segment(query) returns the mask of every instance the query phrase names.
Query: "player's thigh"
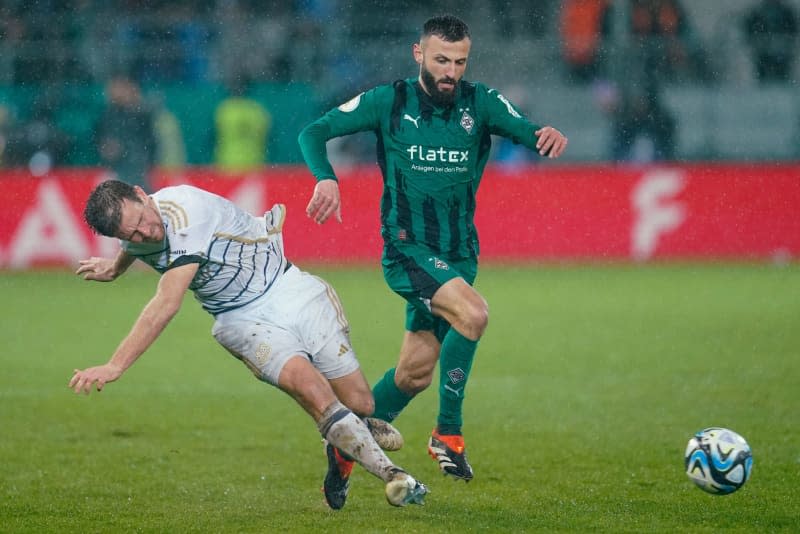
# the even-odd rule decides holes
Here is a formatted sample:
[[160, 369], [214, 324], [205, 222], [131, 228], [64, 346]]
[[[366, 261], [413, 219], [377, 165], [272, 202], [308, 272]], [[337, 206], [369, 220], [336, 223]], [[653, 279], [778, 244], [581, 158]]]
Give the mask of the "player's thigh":
[[321, 373], [303, 341], [293, 329], [288, 329], [279, 324], [271, 322], [264, 317], [253, 319], [224, 314], [217, 318], [212, 332], [216, 340], [251, 370], [256, 377], [281, 389], [295, 399], [298, 404], [317, 421], [328, 406], [335, 401], [336, 397], [326, 377]]
[[431, 300], [431, 312], [436, 316], [444, 318], [447, 322], [458, 330], [479, 327], [485, 323], [488, 312], [488, 305], [484, 298], [470, 285], [462, 278], [456, 278], [445, 283], [436, 292]]
[[[416, 245], [387, 245], [382, 260], [384, 279], [390, 288], [405, 299], [413, 307], [423, 312], [431, 313], [431, 301], [440, 288], [452, 280], [462, 278], [466, 284], [471, 284], [474, 280], [477, 269], [477, 263], [475, 259], [445, 261], [424, 248]], [[433, 324], [410, 324], [407, 319], [407, 330], [431, 329]]]
[[217, 319], [212, 330], [213, 337], [235, 357], [248, 367], [258, 379], [277, 386], [282, 369], [290, 359], [300, 356], [310, 362], [310, 356], [295, 332], [275, 323], [270, 322], [264, 318], [260, 319], [239, 318], [224, 314]]
[[319, 421], [327, 408], [336, 401], [336, 396], [329, 383], [313, 365], [310, 361], [301, 355], [288, 359], [282, 367], [277, 382], [277, 386], [291, 396], [315, 421]]

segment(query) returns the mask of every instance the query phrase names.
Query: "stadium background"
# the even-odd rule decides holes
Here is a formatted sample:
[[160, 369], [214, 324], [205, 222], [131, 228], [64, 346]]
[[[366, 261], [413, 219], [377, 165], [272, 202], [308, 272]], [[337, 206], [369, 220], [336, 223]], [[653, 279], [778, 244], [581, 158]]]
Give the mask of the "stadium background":
[[[566, 57], [568, 8], [602, 2], [544, 0], [537, 2], [441, 2], [435, 11], [453, 11], [470, 22], [474, 41], [467, 78], [484, 81], [508, 94], [534, 121], [556, 125], [570, 137], [569, 150], [557, 164], [534, 159], [497, 139], [484, 190], [506, 190], [504, 213], [514, 221], [527, 220], [523, 239], [495, 250], [505, 223], [500, 218], [479, 213], [482, 230], [487, 236], [484, 259], [758, 258], [785, 261], [797, 254], [800, 232], [794, 211], [800, 203], [796, 164], [800, 150], [800, 93], [797, 89], [798, 61], [793, 53], [788, 75], [778, 80], [759, 80], [744, 28], [745, 15], [762, 4], [755, 0], [719, 2], [666, 2], [680, 9], [673, 33], [632, 34], [633, 11], [611, 10], [596, 46], [597, 66], [589, 75], [575, 76]], [[140, 83], [148, 106], [168, 108], [177, 121], [185, 147], [185, 167], [152, 167], [154, 184], [189, 182], [241, 196], [255, 212], [277, 201], [287, 202], [298, 214], [311, 184], [301, 165], [296, 136], [302, 126], [332, 106], [373, 85], [415, 74], [409, 48], [431, 7], [424, 2], [222, 2], [40, 1], [3, 2], [0, 50], [0, 110], [6, 142], [42, 109], [69, 141], [68, 149], [51, 165], [6, 164], [0, 175], [9, 203], [3, 219], [0, 266], [17, 268], [40, 264], [74, 263], [82, 252], [104, 250], [101, 241], [82, 234], [75, 180], [92, 182], [102, 175], [93, 129], [105, 105], [104, 82], [123, 71]], [[347, 182], [350, 176], [366, 180], [347, 194], [352, 224], [322, 231], [318, 239], [301, 239], [293, 253], [299, 259], [368, 260], [378, 256], [375, 192], [374, 140], [366, 133], [331, 145], [332, 158]], [[219, 172], [214, 160], [214, 113], [233, 82], [247, 79], [250, 94], [272, 114], [265, 166], [235, 175]], [[668, 119], [650, 113], [649, 120], [675, 125], [666, 149], [644, 134], [621, 155], [613, 145], [621, 132], [616, 111], [642, 91], [656, 92]], [[273, 187], [282, 197], [268, 194], [270, 179], [295, 178], [297, 187]], [[296, 236], [310, 236], [308, 222], [294, 218]], [[797, 51], [797, 34], [776, 44]], [[616, 4], [631, 8], [660, 2], [633, 0]], [[323, 246], [327, 243], [360, 243], [359, 249]]]
[[[225, 94], [224, 82], [244, 74], [255, 82], [254, 94], [274, 115], [270, 158], [275, 164], [300, 161], [295, 139], [300, 126], [332, 105], [374, 84], [414, 75], [410, 46], [433, 7], [424, 2], [352, 1], [238, 2], [205, 0], [201, 2], [48, 0], [34, 1], [3, 1], [0, 35], [0, 101], [13, 118], [26, 120], [38, 103], [53, 102], [56, 122], [76, 140], [66, 162], [74, 166], [98, 162], [91, 143], [91, 127], [103, 105], [102, 83], [121, 69], [134, 74], [152, 97], [162, 97], [181, 123], [191, 164], [212, 164], [213, 109]], [[758, 83], [744, 28], [744, 17], [761, 0], [732, 0], [724, 2], [679, 2], [685, 14], [679, 31], [681, 52], [688, 57], [656, 73], [664, 104], [676, 121], [675, 160], [710, 160], [796, 159], [799, 155], [797, 69], [796, 52], [793, 56], [790, 78], [784, 82]], [[646, 48], [662, 55], [669, 54], [670, 40], [659, 33], [635, 40], [624, 28], [625, 13], [601, 44], [607, 67], [592, 83], [570, 83], [561, 30], [563, 0], [543, 0], [527, 3], [498, 0], [494, 2], [438, 2], [435, 11], [451, 10], [468, 19], [475, 39], [467, 78], [484, 81], [508, 93], [533, 117], [560, 125], [573, 141], [565, 161], [595, 161], [609, 159], [610, 119], [603, 106], [613, 88], [643, 83], [638, 78]], [[797, 39], [777, 44], [797, 50]], [[800, 11], [799, 0], [788, 0], [788, 4]]]

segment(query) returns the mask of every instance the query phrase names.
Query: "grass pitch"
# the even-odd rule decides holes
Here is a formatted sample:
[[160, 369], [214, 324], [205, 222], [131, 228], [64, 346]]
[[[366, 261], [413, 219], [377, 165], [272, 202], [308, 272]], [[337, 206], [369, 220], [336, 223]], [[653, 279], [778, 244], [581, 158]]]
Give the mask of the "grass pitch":
[[[407, 443], [393, 458], [432, 489], [424, 507], [391, 508], [384, 502], [382, 483], [357, 467], [347, 507], [337, 513], [327, 509], [319, 490], [325, 466], [320, 438], [312, 421], [284, 393], [259, 382], [210, 338], [211, 320], [188, 295], [183, 310], [153, 347], [118, 381], [99, 394], [78, 397], [66, 388], [73, 369], [105, 362], [155, 289], [156, 274], [146, 271], [133, 272], [113, 284], [86, 283], [67, 273], [0, 273], [3, 310], [0, 325], [0, 532], [465, 532], [582, 531], [635, 532], [797, 531], [800, 514], [800, 329], [800, 265], [689, 264], [685, 265], [483, 267], [476, 286], [490, 302], [490, 326], [479, 348], [467, 394], [464, 429], [476, 477], [469, 485], [442, 478], [424, 446], [436, 417], [436, 388], [423, 392], [396, 422]], [[403, 311], [401, 300], [389, 292], [377, 270], [316, 268], [340, 293], [353, 329], [353, 341], [370, 383], [394, 363], [401, 338]], [[721, 498], [702, 493], [683, 474], [683, 450], [692, 433], [706, 426], [728, 426], [746, 437], [754, 452], [753, 477], [741, 491]]]

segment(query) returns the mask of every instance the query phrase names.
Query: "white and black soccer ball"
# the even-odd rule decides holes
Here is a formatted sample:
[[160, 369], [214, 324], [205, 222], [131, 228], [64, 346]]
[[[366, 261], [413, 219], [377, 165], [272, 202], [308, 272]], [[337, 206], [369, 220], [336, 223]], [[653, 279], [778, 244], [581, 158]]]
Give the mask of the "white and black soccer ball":
[[717, 427], [709, 427], [698, 432], [689, 440], [685, 453], [685, 466], [687, 476], [701, 489], [709, 493], [720, 495], [730, 494], [742, 487], [750, 477], [753, 461], [751, 449], [745, 439], [737, 433], [729, 429]]

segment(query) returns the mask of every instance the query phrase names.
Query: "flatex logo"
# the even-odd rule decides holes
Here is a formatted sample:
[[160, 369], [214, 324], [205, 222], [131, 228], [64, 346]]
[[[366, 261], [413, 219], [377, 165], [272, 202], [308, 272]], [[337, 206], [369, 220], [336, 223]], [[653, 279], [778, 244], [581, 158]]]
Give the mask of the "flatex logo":
[[413, 145], [405, 150], [409, 155], [409, 159], [414, 160], [428, 162], [451, 163], [458, 163], [467, 162], [469, 157], [469, 150], [449, 150], [443, 147], [433, 148], [424, 147], [420, 145]]

